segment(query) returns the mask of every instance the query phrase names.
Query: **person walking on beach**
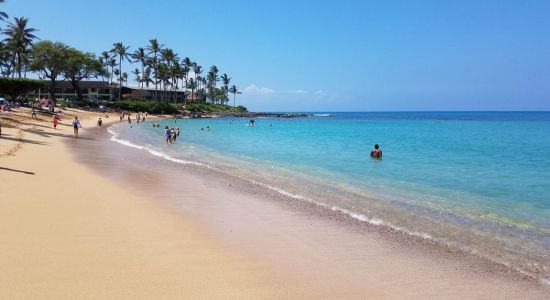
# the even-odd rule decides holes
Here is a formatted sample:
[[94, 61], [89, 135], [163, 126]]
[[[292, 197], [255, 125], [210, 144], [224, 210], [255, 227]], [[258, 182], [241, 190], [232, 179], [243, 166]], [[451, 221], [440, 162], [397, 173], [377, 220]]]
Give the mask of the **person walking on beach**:
[[73, 127], [74, 135], [74, 137], [78, 137], [79, 128], [82, 127], [80, 122], [77, 116], [76, 115], [72, 123]]
[[54, 115], [52, 121], [54, 129], [56, 129], [59, 122], [59, 117], [56, 115]]
[[382, 158], [382, 152], [379, 148], [379, 146], [380, 145], [376, 144], [374, 145], [374, 149], [372, 149], [370, 153], [371, 158]]
[[129, 114], [127, 119], [129, 124], [131, 124], [131, 119]]
[[100, 117], [97, 122], [98, 130], [98, 134], [101, 134], [102, 130], [102, 126], [103, 122], [101, 117]]
[[165, 140], [167, 144], [172, 142], [171, 131], [168, 126], [165, 126]]

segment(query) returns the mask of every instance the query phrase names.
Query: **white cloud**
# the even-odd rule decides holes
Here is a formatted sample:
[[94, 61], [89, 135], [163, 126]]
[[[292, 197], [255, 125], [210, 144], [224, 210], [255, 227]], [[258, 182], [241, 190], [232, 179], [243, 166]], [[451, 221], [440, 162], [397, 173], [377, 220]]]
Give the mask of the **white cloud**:
[[252, 84], [250, 85], [244, 89], [244, 93], [259, 94], [271, 94], [275, 92], [274, 90], [266, 87], [259, 87], [254, 84]]
[[313, 93], [316, 95], [323, 96], [327, 94], [322, 90], [318, 90]]
[[309, 92], [305, 90], [299, 89], [297, 90], [292, 90], [288, 91], [289, 93], [298, 94], [308, 94]]

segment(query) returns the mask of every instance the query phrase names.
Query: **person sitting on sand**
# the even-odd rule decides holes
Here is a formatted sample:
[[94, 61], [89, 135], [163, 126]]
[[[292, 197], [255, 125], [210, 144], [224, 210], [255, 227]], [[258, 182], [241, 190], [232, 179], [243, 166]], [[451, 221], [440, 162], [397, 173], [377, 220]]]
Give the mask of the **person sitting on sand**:
[[382, 152], [379, 148], [379, 146], [380, 145], [376, 144], [374, 145], [374, 149], [371, 150], [370, 155], [373, 158], [381, 158], [382, 156]]
[[98, 130], [98, 134], [101, 134], [102, 128], [102, 124], [103, 122], [101, 117], [100, 117], [97, 122]]
[[76, 115], [72, 123], [73, 124], [74, 136], [74, 137], [78, 137], [78, 132], [80, 127], [82, 127], [80, 122], [77, 116]]
[[172, 142], [171, 137], [171, 131], [168, 126], [165, 126], [165, 140], [167, 144]]

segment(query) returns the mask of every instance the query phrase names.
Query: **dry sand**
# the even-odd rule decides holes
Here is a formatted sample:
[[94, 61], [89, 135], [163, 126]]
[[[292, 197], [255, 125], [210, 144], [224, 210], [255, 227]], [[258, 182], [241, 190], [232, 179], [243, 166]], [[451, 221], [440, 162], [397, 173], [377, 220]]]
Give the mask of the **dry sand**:
[[[471, 270], [472, 263], [439, 255], [410, 250], [373, 233], [356, 232], [348, 227], [268, 199], [268, 195], [255, 194], [229, 187], [235, 183], [225, 178], [207, 180], [192, 169], [183, 170], [160, 159], [150, 161], [158, 169], [145, 172], [140, 167], [148, 154], [99, 139], [93, 131], [74, 141], [67, 118], [60, 130], [54, 131], [47, 122], [30, 121], [19, 116], [19, 128], [4, 129], [7, 139], [0, 139], [0, 181], [2, 185], [0, 200], [0, 299], [160, 298], [164, 299], [183, 298], [295, 299], [545, 299], [547, 290], [530, 281], [486, 274], [487, 269]], [[79, 114], [89, 117], [82, 122], [85, 127], [94, 127], [97, 114]], [[173, 181], [172, 171], [185, 176], [185, 180]], [[74, 151], [90, 149], [74, 161]]]
[[[25, 120], [22, 128], [4, 128], [0, 143], [3, 156], [0, 160], [0, 180], [1, 184], [0, 205], [0, 299], [88, 299], [109, 298], [113, 299], [202, 298], [271, 298], [285, 295], [274, 290], [262, 264], [230, 250], [210, 237], [188, 221], [163, 212], [148, 201], [131, 193], [73, 161], [62, 141], [71, 138], [72, 130], [66, 118], [58, 130], [49, 129], [50, 123]], [[92, 127], [95, 119], [83, 121], [83, 127]]]

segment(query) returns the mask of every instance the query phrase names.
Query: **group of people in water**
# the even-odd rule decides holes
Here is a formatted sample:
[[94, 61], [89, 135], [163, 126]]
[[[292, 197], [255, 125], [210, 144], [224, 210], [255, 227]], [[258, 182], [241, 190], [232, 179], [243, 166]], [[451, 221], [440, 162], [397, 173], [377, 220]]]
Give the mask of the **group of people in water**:
[[[141, 122], [145, 122], [146, 118], [147, 118], [148, 114], [147, 112], [141, 113], [143, 112], [138, 112], [135, 117], [136, 119], [136, 123], [138, 124]], [[132, 123], [131, 114], [126, 112], [122, 111], [119, 117], [120, 121], [118, 122], [121, 122], [126, 118], [129, 124], [131, 124]]]
[[180, 130], [179, 128], [173, 129], [175, 128], [170, 128], [167, 126], [165, 126], [165, 140], [167, 144], [172, 143], [173, 143], [176, 141], [180, 134]]

